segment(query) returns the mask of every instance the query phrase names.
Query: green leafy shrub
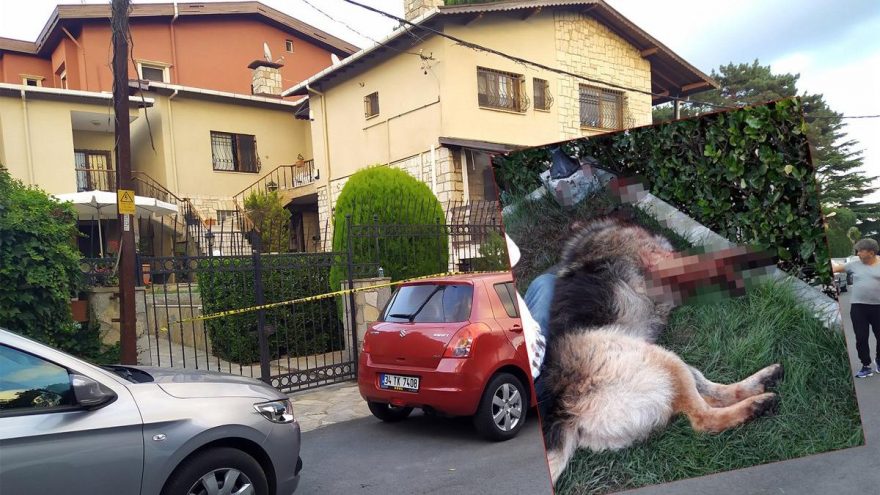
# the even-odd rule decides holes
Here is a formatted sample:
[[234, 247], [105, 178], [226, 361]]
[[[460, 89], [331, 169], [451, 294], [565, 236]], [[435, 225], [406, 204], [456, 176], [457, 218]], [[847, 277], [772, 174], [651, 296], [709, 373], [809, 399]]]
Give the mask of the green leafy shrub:
[[257, 192], [251, 193], [244, 201], [245, 211], [260, 233], [261, 249], [262, 253], [277, 252], [289, 252], [290, 224], [291, 212], [285, 208], [281, 198], [277, 191]]
[[80, 255], [72, 242], [77, 234], [77, 221], [75, 211], [68, 205], [59, 203], [37, 188], [27, 187], [0, 167], [0, 326], [68, 352], [89, 358], [101, 348], [99, 335], [80, 331], [80, 325], [72, 320], [69, 301], [79, 290], [82, 276], [79, 266]]
[[[349, 178], [338, 197], [334, 217], [333, 251], [346, 252], [350, 240], [356, 270], [377, 265], [394, 281], [448, 271], [448, 239], [443, 230], [445, 216], [441, 205], [427, 185], [401, 170], [380, 166], [360, 170]], [[348, 278], [345, 266], [334, 266], [330, 275], [330, 287], [332, 291], [340, 290], [342, 282]], [[358, 230], [358, 234], [349, 239], [345, 219], [350, 214], [352, 225], [374, 225], [375, 230]]]
[[[572, 156], [594, 156], [602, 167], [623, 175], [640, 177], [654, 194], [733, 242], [757, 245], [778, 254], [783, 268], [810, 282], [829, 283], [828, 256], [818, 196], [818, 186], [806, 139], [800, 99], [787, 99], [775, 103], [571, 141], [563, 147]], [[502, 185], [513, 190], [527, 190], [531, 185], [516, 175], [523, 166], [531, 171], [547, 169], [538, 151], [528, 150], [529, 156], [516, 153], [496, 160], [496, 172]]]
[[[333, 298], [284, 306], [265, 310], [265, 321], [267, 326], [270, 355], [274, 358], [282, 355], [305, 356], [342, 349], [342, 329], [338, 320]], [[329, 268], [335, 256], [329, 254], [299, 253], [260, 256], [261, 273], [265, 303], [285, 301], [324, 293], [329, 284]], [[211, 313], [244, 308], [256, 305], [253, 258], [249, 257], [218, 257], [200, 261], [199, 285], [204, 312]], [[204, 321], [211, 340], [213, 354], [226, 360], [238, 363], [253, 363], [259, 361], [259, 344], [257, 332], [258, 312], [251, 312]]]
[[473, 268], [477, 271], [501, 271], [510, 269], [510, 261], [505, 238], [500, 234], [494, 231], [489, 233], [486, 239], [479, 245], [479, 253], [480, 257], [474, 261]]

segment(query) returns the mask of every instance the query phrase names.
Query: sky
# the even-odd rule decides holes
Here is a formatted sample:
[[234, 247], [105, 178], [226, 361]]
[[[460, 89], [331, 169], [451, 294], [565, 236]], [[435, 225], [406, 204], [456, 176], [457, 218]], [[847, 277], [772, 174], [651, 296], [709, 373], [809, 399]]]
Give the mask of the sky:
[[[774, 73], [799, 73], [798, 90], [823, 94], [833, 110], [851, 116], [880, 114], [880, 35], [880, 3], [876, 0], [799, 0], [740, 0], [733, 2], [694, 0], [605, 0], [614, 8], [675, 52], [706, 73], [728, 63], [750, 63], [757, 58], [763, 66], [769, 64]], [[364, 47], [390, 33], [397, 23], [339, 0], [261, 0], [266, 4], [354, 44]], [[45, 23], [57, 3], [109, 3], [105, 0], [0, 0], [0, 36], [34, 41]], [[858, 142], [854, 149], [864, 151], [865, 171], [872, 176], [880, 176], [880, 118], [868, 119], [847, 119], [846, 135]], [[402, 17], [404, 0], [360, 0], [386, 12]], [[312, 8], [309, 3], [317, 6], [328, 14], [331, 19]], [[879, 191], [867, 200], [880, 203]], [[135, 0], [135, 3], [158, 3], [153, 0]], [[359, 32], [352, 32], [345, 24]], [[880, 179], [874, 186], [880, 188]]]

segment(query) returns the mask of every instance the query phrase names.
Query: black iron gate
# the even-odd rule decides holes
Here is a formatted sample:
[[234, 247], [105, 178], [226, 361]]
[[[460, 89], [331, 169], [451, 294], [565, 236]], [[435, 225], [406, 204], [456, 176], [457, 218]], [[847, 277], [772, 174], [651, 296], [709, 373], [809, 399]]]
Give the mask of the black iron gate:
[[[354, 379], [357, 373], [358, 329], [363, 333], [364, 319], [359, 317], [354, 294], [339, 289], [353, 286], [358, 280], [384, 276], [396, 280], [436, 273], [506, 268], [507, 256], [503, 246], [497, 203], [448, 205], [446, 220], [422, 225], [401, 225], [378, 221], [378, 217], [355, 225], [349, 216], [343, 227], [344, 249], [330, 252], [265, 252], [282, 245], [267, 232], [261, 235], [243, 219], [222, 219], [221, 226], [234, 221], [235, 229], [204, 229], [204, 225], [187, 222], [187, 243], [166, 256], [138, 255], [144, 284], [138, 348], [152, 366], [214, 370], [262, 379], [286, 393]], [[153, 235], [162, 237], [161, 229]]]

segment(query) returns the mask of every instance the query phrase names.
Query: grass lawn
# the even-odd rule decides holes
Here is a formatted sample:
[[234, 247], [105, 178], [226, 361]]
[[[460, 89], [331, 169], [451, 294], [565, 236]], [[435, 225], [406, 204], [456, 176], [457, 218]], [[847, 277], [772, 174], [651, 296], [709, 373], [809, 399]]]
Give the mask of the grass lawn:
[[[675, 310], [659, 343], [676, 352], [687, 362], [702, 370], [709, 380], [725, 383], [737, 381], [769, 364], [781, 362], [785, 369], [785, 378], [776, 389], [781, 399], [779, 412], [717, 435], [694, 433], [685, 417], [676, 417], [667, 428], [658, 431], [645, 442], [619, 452], [596, 453], [579, 450], [556, 485], [556, 495], [572, 493], [603, 493], [666, 482], [861, 445], [863, 436], [843, 335], [827, 329], [796, 301], [784, 283], [753, 286], [744, 297], [713, 302], [690, 303]], [[551, 198], [522, 204], [516, 212], [504, 218], [506, 230], [522, 249], [522, 259], [514, 270], [520, 291], [524, 291], [531, 279], [556, 262], [563, 242], [568, 236], [573, 221], [607, 213], [615, 204], [609, 197], [596, 196], [571, 209], [560, 208]], [[638, 223], [667, 235], [678, 249], [687, 247], [687, 242], [666, 232], [641, 212], [633, 211]]]

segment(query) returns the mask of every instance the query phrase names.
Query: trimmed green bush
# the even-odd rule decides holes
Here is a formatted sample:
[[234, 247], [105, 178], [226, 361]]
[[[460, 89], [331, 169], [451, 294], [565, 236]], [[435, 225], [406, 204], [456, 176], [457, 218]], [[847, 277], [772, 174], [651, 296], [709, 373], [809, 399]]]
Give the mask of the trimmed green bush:
[[[388, 167], [378, 166], [361, 170], [350, 177], [343, 188], [336, 203], [334, 218], [333, 251], [346, 253], [350, 239], [356, 271], [368, 271], [382, 267], [385, 275], [395, 281], [448, 271], [448, 239], [443, 230], [445, 216], [441, 205], [427, 185], [401, 170]], [[348, 278], [345, 266], [334, 266], [330, 275], [330, 287], [332, 291], [340, 290], [342, 282]], [[345, 219], [350, 214], [352, 225], [373, 225], [375, 230], [358, 229], [358, 233], [349, 239]], [[358, 273], [357, 276], [376, 276], [372, 273]]]
[[[342, 328], [337, 317], [334, 298], [284, 306], [265, 310], [265, 320], [269, 333], [268, 339], [271, 358], [276, 358], [282, 355], [305, 356], [339, 350], [343, 347]], [[333, 260], [332, 254], [290, 253], [261, 256], [261, 275], [266, 303], [285, 301], [324, 293], [329, 283], [329, 267]], [[249, 257], [218, 257], [201, 260], [199, 267], [199, 285], [205, 314], [256, 306], [253, 259]], [[235, 363], [254, 363], [259, 361], [258, 312], [249, 312], [205, 321], [214, 355]]]
[[97, 332], [80, 331], [80, 325], [73, 321], [69, 301], [79, 290], [82, 276], [79, 266], [80, 255], [73, 243], [78, 233], [76, 215], [71, 206], [59, 203], [37, 188], [27, 187], [20, 181], [13, 179], [6, 170], [0, 168], [0, 326], [68, 352], [89, 358], [100, 352], [101, 346]]
[[[800, 99], [793, 98], [774, 103], [571, 141], [563, 146], [571, 156], [594, 156], [602, 167], [623, 175], [640, 177], [655, 195], [672, 204], [699, 222], [734, 242], [757, 245], [778, 254], [783, 268], [809, 282], [830, 283], [830, 272], [814, 167], [810, 158]], [[496, 174], [502, 187], [513, 194], [533, 189], [537, 184], [537, 174], [548, 167], [549, 149], [525, 150], [496, 160]]]

